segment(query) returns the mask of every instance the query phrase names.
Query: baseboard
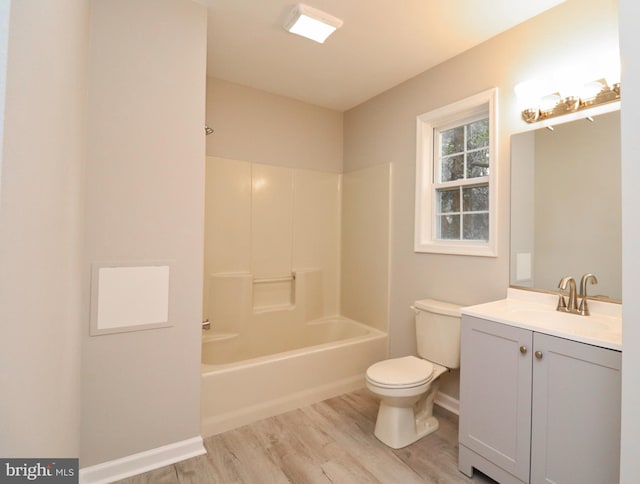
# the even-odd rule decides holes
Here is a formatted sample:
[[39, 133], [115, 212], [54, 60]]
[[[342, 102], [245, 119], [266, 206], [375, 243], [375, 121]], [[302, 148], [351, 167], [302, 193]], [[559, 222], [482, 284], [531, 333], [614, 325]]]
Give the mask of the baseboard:
[[128, 456], [96, 465], [83, 468], [79, 470], [79, 480], [81, 484], [105, 484], [136, 475], [206, 453], [201, 435], [193, 438], [185, 440]]
[[459, 400], [454, 398], [448, 395], [438, 392], [435, 397], [434, 402], [437, 405], [459, 416], [459, 410], [460, 404]]

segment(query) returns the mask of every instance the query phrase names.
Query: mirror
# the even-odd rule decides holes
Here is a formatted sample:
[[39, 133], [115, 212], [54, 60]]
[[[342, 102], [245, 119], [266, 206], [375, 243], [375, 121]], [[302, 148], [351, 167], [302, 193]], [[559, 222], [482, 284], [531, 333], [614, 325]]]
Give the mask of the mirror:
[[615, 111], [587, 119], [582, 119], [555, 126], [553, 130], [546, 128], [513, 135], [511, 139], [511, 235], [510, 282], [512, 286], [555, 291], [561, 278], [567, 275], [573, 276], [579, 284], [582, 273], [594, 273], [598, 279], [598, 284], [588, 287], [588, 295], [621, 301], [621, 215], [620, 112]]

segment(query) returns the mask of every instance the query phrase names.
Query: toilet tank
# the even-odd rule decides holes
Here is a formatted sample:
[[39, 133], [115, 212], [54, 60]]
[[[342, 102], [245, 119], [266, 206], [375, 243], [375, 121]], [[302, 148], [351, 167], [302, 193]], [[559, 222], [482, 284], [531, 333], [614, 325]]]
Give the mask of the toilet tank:
[[415, 302], [414, 307], [416, 315], [416, 325], [417, 351], [419, 356], [430, 361], [452, 369], [459, 368], [460, 364], [460, 348], [461, 306], [431, 299], [424, 299]]

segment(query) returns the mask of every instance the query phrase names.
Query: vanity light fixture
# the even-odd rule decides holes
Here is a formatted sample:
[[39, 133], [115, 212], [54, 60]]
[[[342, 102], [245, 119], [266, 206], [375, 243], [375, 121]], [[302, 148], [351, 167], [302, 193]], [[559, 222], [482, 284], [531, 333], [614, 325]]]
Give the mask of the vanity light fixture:
[[343, 25], [343, 21], [329, 14], [304, 4], [300, 3], [293, 7], [285, 22], [284, 27], [288, 32], [305, 37], [320, 43], [324, 43], [327, 38], [334, 32]]
[[522, 118], [528, 123], [532, 123], [575, 112], [596, 106], [620, 100], [620, 83], [601, 78], [578, 85], [566, 85], [554, 92], [547, 87], [541, 82], [536, 80], [523, 82], [517, 85], [515, 89], [521, 111]]

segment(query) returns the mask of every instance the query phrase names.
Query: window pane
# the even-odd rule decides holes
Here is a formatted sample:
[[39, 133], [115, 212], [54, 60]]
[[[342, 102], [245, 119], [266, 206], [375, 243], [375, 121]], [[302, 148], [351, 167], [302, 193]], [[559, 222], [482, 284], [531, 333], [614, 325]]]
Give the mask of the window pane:
[[460, 215], [447, 215], [438, 217], [439, 221], [439, 229], [440, 239], [455, 240], [460, 240]]
[[463, 189], [463, 209], [465, 212], [488, 211], [489, 209], [489, 192], [488, 185], [481, 185], [479, 186], [469, 187]]
[[497, 238], [493, 224], [498, 197], [494, 186], [495, 170], [494, 165], [498, 147], [493, 146], [496, 110], [497, 89], [494, 88], [451, 105], [418, 116], [416, 174], [414, 251], [447, 254], [459, 254], [494, 257], [496, 253]]
[[458, 188], [447, 190], [437, 190], [438, 200], [438, 212], [441, 213], [460, 212], [460, 192]]
[[489, 215], [485, 213], [486, 214], [470, 214], [464, 216], [463, 240], [478, 240], [487, 241], [488, 237]]
[[467, 125], [468, 130], [467, 135], [467, 150], [470, 150], [483, 147], [487, 147], [489, 144], [489, 127], [488, 118], [474, 122]]
[[441, 181], [443, 182], [455, 180], [464, 178], [464, 155], [455, 155], [457, 156], [447, 157], [442, 159], [441, 166]]
[[483, 149], [469, 153], [468, 152], [467, 165], [467, 178], [472, 178], [485, 176], [489, 175], [489, 149]]
[[451, 154], [463, 152], [464, 150], [464, 125], [441, 132], [441, 153], [443, 157]]

